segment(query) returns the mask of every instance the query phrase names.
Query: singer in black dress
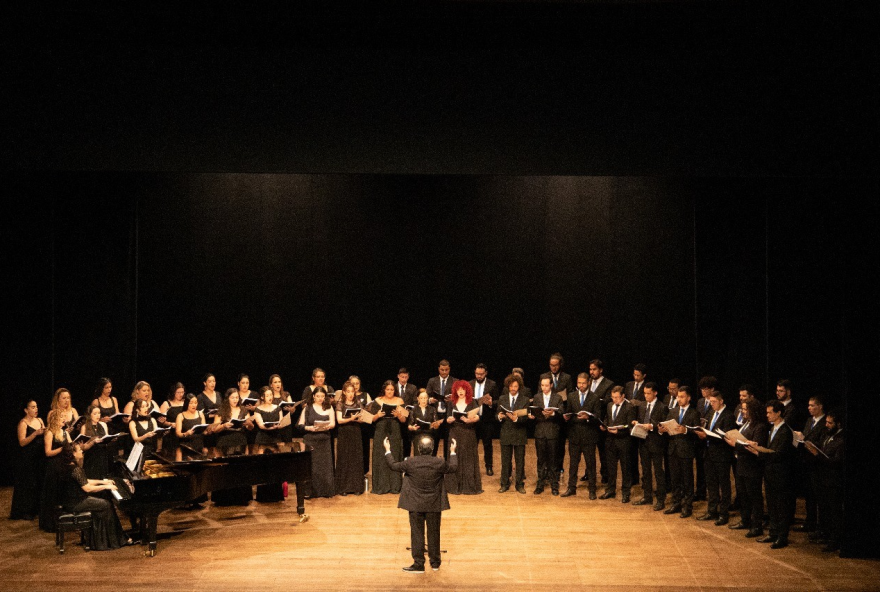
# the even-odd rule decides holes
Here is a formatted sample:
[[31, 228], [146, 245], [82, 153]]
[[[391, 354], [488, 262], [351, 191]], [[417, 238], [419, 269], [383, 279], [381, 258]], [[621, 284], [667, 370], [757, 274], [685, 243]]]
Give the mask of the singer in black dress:
[[[279, 405], [283, 402], [288, 403], [292, 403], [293, 401], [290, 393], [284, 390], [281, 377], [277, 374], [272, 374], [269, 379], [269, 386], [273, 394], [273, 404]], [[290, 424], [280, 429], [280, 437], [283, 442], [291, 442], [293, 439], [293, 426], [298, 423], [299, 414], [302, 407], [298, 407], [289, 413], [282, 410], [282, 415], [291, 414], [290, 420]]]
[[[473, 400], [473, 390], [468, 381], [458, 380], [452, 386], [452, 400], [450, 404], [450, 415], [446, 420], [450, 427], [449, 434], [449, 439], [457, 442], [457, 453], [459, 457], [458, 471], [445, 474], [445, 484], [448, 494], [479, 494], [483, 492], [481, 484], [481, 474], [479, 466], [478, 449], [478, 441], [476, 435], [476, 427], [480, 419], [476, 412], [480, 409], [480, 404]], [[468, 414], [456, 417], [455, 411]]]
[[[365, 479], [370, 471], [371, 445], [374, 433], [374, 424], [370, 423], [360, 422], [363, 471], [363, 476]], [[358, 376], [353, 375], [348, 378], [355, 390], [355, 395], [358, 399], [363, 409], [368, 409], [372, 402], [370, 394], [361, 390], [361, 381]]]
[[163, 449], [171, 449], [176, 447], [179, 442], [178, 437], [176, 432], [177, 418], [184, 410], [185, 400], [185, 388], [182, 383], [178, 382], [170, 387], [167, 399], [160, 407], [160, 412], [165, 414], [165, 419], [167, 426], [172, 428], [171, 431], [166, 433], [163, 438]]
[[305, 431], [304, 440], [305, 444], [312, 448], [312, 472], [311, 497], [333, 497], [335, 493], [335, 483], [333, 462], [329, 432], [335, 425], [335, 414], [330, 406], [322, 389], [318, 388], [312, 393], [311, 404], [307, 404], [300, 418], [300, 425]]
[[59, 465], [61, 449], [65, 443], [71, 443], [70, 434], [63, 427], [64, 423], [63, 414], [50, 414], [47, 421], [47, 428], [43, 435], [43, 446], [44, 454], [47, 459], [44, 476], [40, 503], [39, 524], [40, 528], [47, 532], [55, 532], [55, 509], [61, 500], [61, 486], [59, 482]]
[[145, 399], [139, 399], [133, 404], [131, 421], [129, 423], [130, 434], [133, 442], [142, 444], [144, 448], [142, 455], [146, 456], [157, 448], [157, 442], [156, 431], [158, 427], [156, 421], [150, 416], [151, 410], [151, 402]]
[[61, 505], [69, 512], [91, 512], [92, 520], [90, 549], [97, 551], [115, 549], [131, 543], [131, 540], [126, 538], [112, 502], [88, 494], [117, 489], [112, 481], [88, 479], [82, 467], [83, 461], [83, 451], [79, 445], [65, 445], [60, 455], [59, 467], [64, 488]]
[[17, 427], [17, 433], [19, 445], [15, 468], [14, 488], [9, 519], [32, 520], [39, 514], [42, 483], [45, 470], [45, 460], [43, 436], [46, 430], [43, 422], [38, 416], [38, 406], [35, 400], [27, 400], [23, 407], [25, 415], [20, 421]]
[[[257, 430], [255, 442], [258, 446], [264, 446], [268, 447], [275, 446], [283, 442], [282, 429], [278, 425], [268, 426], [268, 423], [281, 421], [281, 408], [273, 403], [274, 395], [270, 387], [263, 387], [260, 391], [260, 398], [261, 402], [254, 410], [254, 417]], [[274, 502], [283, 501], [284, 497], [283, 488], [283, 483], [278, 482], [258, 485], [256, 489], [256, 501], [261, 502]]]
[[[223, 455], [229, 455], [244, 451], [247, 447], [247, 439], [244, 431], [253, 429], [253, 423], [245, 409], [240, 406], [240, 399], [238, 391], [232, 391], [228, 397], [222, 401], [214, 423], [211, 427], [217, 438], [216, 447]], [[246, 505], [253, 499], [253, 492], [251, 486], [240, 487], [214, 491], [211, 499], [217, 505]], [[238, 428], [232, 419], [244, 420], [243, 424]]]
[[[385, 460], [384, 441], [387, 436], [391, 445], [392, 461], [403, 461], [401, 425], [407, 423], [408, 417], [403, 407], [404, 401], [396, 395], [395, 384], [391, 381], [386, 381], [382, 387], [382, 396], [376, 399], [371, 405], [370, 411], [373, 415], [374, 433], [372, 459], [372, 494], [400, 494], [402, 482], [402, 474], [391, 470]], [[382, 410], [383, 405], [395, 406], [393, 413], [387, 416]]]
[[93, 405], [86, 410], [86, 421], [82, 427], [80, 433], [90, 438], [89, 442], [81, 445], [84, 455], [83, 469], [88, 479], [104, 479], [110, 475], [112, 458], [116, 448], [115, 443], [103, 442], [97, 442], [96, 439], [108, 435], [106, 424], [101, 421], [101, 410], [99, 406]]
[[343, 385], [342, 394], [336, 404], [336, 419], [338, 428], [336, 464], [335, 478], [336, 482], [336, 492], [341, 495], [354, 494], [361, 494], [364, 490], [364, 477], [362, 471], [362, 444], [359, 418], [362, 407], [351, 382], [347, 382]]
[[202, 412], [198, 410], [199, 404], [199, 398], [195, 395], [191, 393], [185, 395], [185, 410], [181, 412], [177, 416], [175, 429], [178, 445], [184, 445], [196, 451], [201, 451], [204, 447], [203, 437], [201, 433], [195, 433], [195, 426], [207, 423]]
[[[422, 389], [417, 398], [417, 402], [410, 414], [407, 427], [411, 435], [411, 441], [415, 442], [420, 435], [430, 435], [432, 439], [436, 438], [437, 429], [441, 424], [443, 420], [437, 418], [436, 407], [429, 405], [429, 397], [426, 391]], [[421, 453], [417, 446], [413, 446], [413, 456], [419, 456]], [[426, 422], [431, 425], [425, 425]]]

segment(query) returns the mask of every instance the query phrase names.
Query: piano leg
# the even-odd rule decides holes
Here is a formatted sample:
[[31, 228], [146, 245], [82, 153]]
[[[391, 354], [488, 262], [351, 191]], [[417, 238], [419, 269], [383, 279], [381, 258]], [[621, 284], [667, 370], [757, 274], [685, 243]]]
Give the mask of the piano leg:
[[157, 549], [157, 532], [158, 514], [154, 513], [150, 513], [143, 516], [144, 530], [144, 537], [141, 544], [145, 544], [149, 547], [144, 551], [144, 555], [148, 557], [154, 557]]
[[304, 523], [310, 518], [305, 512], [305, 492], [307, 488], [307, 483], [303, 481], [295, 482], [297, 503], [297, 511], [299, 515], [299, 523]]

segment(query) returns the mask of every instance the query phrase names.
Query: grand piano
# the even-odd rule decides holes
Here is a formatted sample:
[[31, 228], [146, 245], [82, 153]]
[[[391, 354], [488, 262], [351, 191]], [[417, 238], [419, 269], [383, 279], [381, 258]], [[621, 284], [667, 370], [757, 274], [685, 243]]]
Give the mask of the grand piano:
[[286, 444], [262, 445], [255, 444], [227, 449], [215, 448], [196, 450], [184, 446], [153, 452], [143, 461], [142, 467], [134, 471], [121, 462], [116, 467], [116, 479], [120, 496], [119, 506], [123, 511], [140, 518], [140, 537], [147, 556], [154, 556], [157, 549], [157, 524], [159, 514], [166, 510], [183, 506], [207, 492], [242, 486], [284, 482], [296, 485], [297, 509], [301, 522], [307, 521], [304, 504], [304, 492], [311, 479], [311, 451], [298, 442]]

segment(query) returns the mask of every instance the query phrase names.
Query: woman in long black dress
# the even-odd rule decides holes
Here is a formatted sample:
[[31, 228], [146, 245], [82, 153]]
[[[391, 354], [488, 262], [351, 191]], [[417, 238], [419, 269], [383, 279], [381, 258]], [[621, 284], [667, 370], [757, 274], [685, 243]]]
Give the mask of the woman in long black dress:
[[98, 406], [101, 410], [101, 421], [105, 423], [109, 433], [116, 433], [118, 430], [118, 425], [114, 426], [110, 418], [120, 412], [118, 402], [116, 397], [112, 396], [112, 383], [108, 378], [102, 377], [98, 381], [95, 391], [95, 400], [94, 398], [91, 405]]
[[333, 497], [335, 493], [335, 484], [334, 471], [329, 430], [335, 426], [335, 415], [322, 388], [318, 388], [312, 394], [311, 404], [307, 404], [300, 418], [300, 425], [305, 431], [304, 440], [305, 444], [312, 448], [312, 468], [311, 497]]
[[[386, 381], [382, 386], [382, 396], [377, 398], [371, 405], [370, 411], [373, 415], [373, 422], [375, 427], [372, 452], [372, 487], [371, 492], [375, 494], [400, 493], [402, 482], [402, 473], [390, 470], [384, 458], [385, 454], [383, 443], [386, 437], [390, 439], [393, 461], [403, 461], [401, 430], [401, 424], [406, 423], [408, 416], [403, 407], [404, 403], [402, 399], [397, 396], [393, 381]], [[384, 405], [394, 406], [389, 415], [382, 411]]]
[[[281, 377], [277, 374], [274, 374], [269, 377], [269, 386], [273, 394], [273, 404], [278, 405], [282, 403], [293, 403], [292, 398], [290, 393], [284, 390]], [[294, 436], [293, 427], [298, 421], [298, 411], [294, 410], [285, 412], [282, 408], [282, 415], [291, 414], [290, 425], [280, 429], [279, 437], [284, 442], [291, 442]]]
[[40, 504], [39, 524], [41, 529], [47, 532], [55, 532], [55, 509], [61, 500], [61, 487], [59, 483], [59, 455], [64, 444], [71, 442], [70, 434], [64, 429], [64, 415], [60, 413], [50, 413], [47, 419], [47, 428], [43, 435], [43, 446], [44, 454], [47, 459]]
[[[237, 391], [233, 391], [220, 405], [219, 410], [211, 427], [213, 434], [217, 436], [216, 446], [225, 456], [245, 451], [247, 447], [247, 441], [245, 430], [253, 429], [253, 423], [245, 409], [240, 406], [240, 398]], [[243, 486], [212, 492], [212, 501], [217, 505], [247, 505], [253, 498], [252, 486]]]
[[86, 412], [86, 421], [83, 425], [80, 433], [91, 439], [81, 445], [84, 455], [83, 469], [89, 479], [105, 479], [111, 474], [111, 461], [116, 447], [116, 443], [104, 442], [97, 442], [97, 439], [107, 435], [106, 424], [101, 421], [101, 408], [96, 405], [90, 405]]
[[165, 415], [166, 424], [173, 429], [164, 435], [163, 440], [163, 450], [175, 448], [179, 442], [178, 437], [176, 432], [177, 418], [184, 410], [185, 400], [185, 388], [182, 383], [178, 382], [170, 387], [167, 398], [160, 407], [160, 412]]
[[32, 520], [39, 514], [42, 483], [45, 470], [45, 457], [42, 437], [46, 430], [43, 422], [38, 416], [38, 406], [36, 400], [30, 399], [25, 401], [23, 408], [25, 415], [18, 423], [17, 432], [19, 447], [16, 462], [14, 486], [9, 519]]
[[445, 484], [449, 494], [479, 494], [483, 492], [481, 483], [476, 432], [476, 425], [479, 420], [478, 413], [480, 406], [473, 398], [473, 389], [467, 381], [459, 380], [452, 385], [452, 400], [450, 404], [450, 415], [446, 421], [450, 424], [449, 439], [457, 442], [456, 451], [459, 457], [458, 471], [454, 473], [447, 473], [445, 477]]
[[[254, 409], [254, 418], [256, 426], [256, 435], [255, 442], [258, 446], [271, 447], [276, 446], [283, 442], [282, 429], [277, 423], [281, 421], [281, 408], [273, 402], [274, 396], [272, 389], [268, 387], [261, 387], [260, 392], [261, 403]], [[256, 491], [256, 501], [261, 502], [274, 502], [283, 501], [284, 497], [282, 482], [258, 485]], [[277, 425], [268, 425], [273, 423]]]
[[69, 512], [90, 512], [92, 519], [90, 550], [105, 550], [116, 549], [132, 542], [126, 538], [112, 502], [88, 494], [117, 489], [110, 479], [101, 480], [89, 479], [83, 469], [83, 451], [79, 445], [65, 445], [59, 456], [59, 466], [64, 486], [64, 492], [61, 505]]
[[[370, 470], [370, 458], [371, 444], [374, 433], [374, 424], [367, 422], [360, 422], [362, 450], [363, 478], [366, 478]], [[349, 381], [353, 386], [355, 390], [355, 395], [360, 402], [363, 409], [368, 409], [373, 401], [369, 393], [361, 390], [361, 381], [358, 376], [353, 375], [349, 377]]]
[[132, 416], [129, 425], [130, 434], [133, 442], [142, 444], [144, 448], [142, 455], [146, 456], [157, 448], [157, 432], [158, 426], [156, 420], [150, 416], [151, 410], [150, 402], [146, 399], [140, 399], [133, 403]]
[[336, 418], [338, 429], [335, 478], [337, 493], [344, 496], [350, 493], [361, 494], [364, 490], [364, 479], [362, 471], [362, 449], [361, 432], [359, 419], [362, 408], [361, 401], [357, 398], [355, 389], [351, 382], [347, 382], [343, 385], [342, 394], [336, 404]]
[[53, 397], [50, 410], [47, 416], [47, 424], [51, 423], [52, 416], [57, 414], [61, 417], [62, 427], [70, 436], [74, 426], [79, 418], [79, 414], [72, 404], [72, 397], [69, 390], [63, 387], [56, 390]]
[[[443, 420], [437, 418], [437, 409], [429, 404], [429, 397], [425, 389], [421, 389], [417, 398], [417, 403], [411, 411], [407, 427], [411, 434], [411, 441], [415, 442], [420, 435], [428, 435], [436, 440], [436, 433]], [[413, 456], [420, 455], [420, 453], [417, 446], [413, 446]]]
[[186, 446], [196, 451], [202, 451], [204, 447], [202, 432], [196, 433], [196, 426], [203, 425], [207, 423], [202, 412], [199, 409], [199, 400], [197, 396], [191, 393], [185, 394], [185, 409], [178, 414], [175, 420], [176, 423], [175, 430], [178, 443]]

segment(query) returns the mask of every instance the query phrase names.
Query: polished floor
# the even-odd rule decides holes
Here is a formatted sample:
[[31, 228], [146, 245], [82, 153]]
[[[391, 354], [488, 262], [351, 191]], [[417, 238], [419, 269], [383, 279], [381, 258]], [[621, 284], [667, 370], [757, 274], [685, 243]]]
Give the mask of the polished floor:
[[[53, 535], [40, 532], [35, 522], [0, 520], [0, 590], [46, 592], [53, 590], [237, 590], [448, 590], [678, 590], [880, 590], [880, 561], [843, 559], [823, 553], [802, 534], [792, 534], [790, 547], [775, 551], [724, 527], [623, 504], [618, 499], [589, 501], [582, 483], [577, 496], [566, 498], [532, 494], [535, 479], [527, 480], [528, 494], [500, 493], [496, 444], [496, 475], [483, 478], [483, 495], [451, 497], [452, 509], [443, 515], [442, 533], [443, 563], [440, 571], [417, 575], [403, 573], [400, 568], [410, 563], [408, 515], [397, 507], [397, 496], [369, 494], [307, 501], [308, 522], [300, 523], [293, 503], [251, 504], [244, 508], [214, 508], [209, 502], [202, 511], [166, 511], [159, 520], [160, 539], [157, 557], [145, 558], [139, 545], [108, 552], [85, 552], [70, 533], [64, 556], [55, 552]], [[526, 461], [527, 475], [534, 475], [535, 454], [530, 442]], [[9, 508], [11, 488], [0, 488], [0, 508]], [[699, 516], [706, 503], [696, 504], [694, 516]], [[640, 498], [641, 489], [634, 489], [633, 500]]]

